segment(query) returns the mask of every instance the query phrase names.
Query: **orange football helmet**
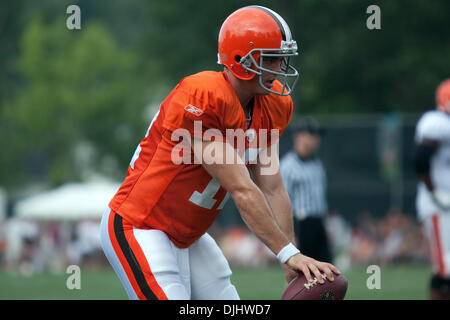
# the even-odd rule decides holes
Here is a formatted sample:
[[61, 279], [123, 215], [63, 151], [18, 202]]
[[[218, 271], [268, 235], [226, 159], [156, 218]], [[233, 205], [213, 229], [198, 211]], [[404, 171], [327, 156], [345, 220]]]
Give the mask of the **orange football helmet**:
[[[259, 82], [262, 87], [270, 92], [280, 95], [290, 95], [298, 79], [299, 74], [295, 68], [289, 64], [291, 57], [298, 55], [297, 50], [297, 43], [292, 38], [292, 34], [285, 20], [278, 14], [270, 9], [260, 6], [255, 5], [242, 8], [232, 13], [224, 22], [219, 32], [218, 47], [218, 63], [225, 66], [238, 78], [244, 80], [250, 80], [259, 74]], [[277, 92], [265, 86], [262, 80], [262, 71], [268, 72], [277, 76], [278, 79], [283, 85], [281, 92]], [[278, 57], [282, 57], [282, 65], [281, 72], [274, 71], [263, 67], [263, 58], [269, 58]]]
[[446, 79], [448, 80], [443, 81], [438, 87], [436, 91], [436, 103], [437, 109], [444, 112], [448, 114], [450, 114], [450, 79]]

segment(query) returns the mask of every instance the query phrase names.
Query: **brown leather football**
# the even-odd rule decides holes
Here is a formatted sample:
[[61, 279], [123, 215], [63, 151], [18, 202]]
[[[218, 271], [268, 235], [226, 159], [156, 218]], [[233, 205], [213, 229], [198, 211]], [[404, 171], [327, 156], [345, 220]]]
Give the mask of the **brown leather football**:
[[313, 282], [308, 283], [305, 276], [301, 273], [289, 283], [282, 296], [282, 300], [343, 300], [347, 290], [348, 282], [344, 275], [340, 274], [338, 275], [334, 274], [334, 281], [332, 282], [325, 278], [324, 284], [320, 284], [315, 277]]

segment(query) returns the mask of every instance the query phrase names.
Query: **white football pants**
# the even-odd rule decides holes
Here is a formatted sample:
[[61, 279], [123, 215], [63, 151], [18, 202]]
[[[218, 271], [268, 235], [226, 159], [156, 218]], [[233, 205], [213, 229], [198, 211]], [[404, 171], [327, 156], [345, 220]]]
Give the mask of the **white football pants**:
[[450, 214], [442, 214], [439, 212], [436, 213], [424, 219], [424, 224], [430, 248], [431, 258], [434, 274], [439, 275], [443, 278], [450, 278]]
[[215, 241], [206, 233], [188, 248], [178, 248], [172, 243], [164, 232], [152, 229], [137, 229], [131, 225], [119, 215], [113, 212], [108, 208], [103, 215], [100, 228], [102, 248], [108, 260], [119, 277], [130, 299], [165, 299], [202, 300], [206, 299], [227, 300], [234, 300], [239, 299], [238, 293], [230, 281], [232, 272], [226, 259]]
[[443, 278], [450, 278], [450, 212], [443, 212], [435, 204], [432, 200], [428, 192], [419, 192], [416, 201], [416, 206], [420, 220], [423, 222], [430, 249], [430, 253], [434, 274], [441, 276]]

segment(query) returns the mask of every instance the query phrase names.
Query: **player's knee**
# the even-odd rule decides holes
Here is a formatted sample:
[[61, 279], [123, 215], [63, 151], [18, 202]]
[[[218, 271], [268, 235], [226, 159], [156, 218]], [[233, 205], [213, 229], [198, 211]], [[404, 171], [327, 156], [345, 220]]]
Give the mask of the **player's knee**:
[[191, 298], [190, 297], [184, 285], [180, 283], [170, 283], [163, 287], [162, 288], [162, 289], [169, 300], [188, 300]]
[[430, 288], [440, 293], [441, 295], [446, 296], [450, 296], [450, 279], [448, 278], [444, 278], [438, 275], [434, 275], [431, 277], [430, 284]]
[[229, 277], [225, 277], [199, 285], [193, 287], [192, 298], [196, 300], [240, 300], [239, 296], [235, 287], [231, 282]]
[[190, 300], [190, 291], [185, 285], [182, 281], [179, 273], [170, 271], [165, 271], [163, 272], [158, 272], [154, 273], [155, 278], [158, 284], [165, 294], [169, 300]]
[[240, 300], [240, 298], [236, 289], [234, 285], [230, 283], [222, 290], [218, 296], [217, 300]]

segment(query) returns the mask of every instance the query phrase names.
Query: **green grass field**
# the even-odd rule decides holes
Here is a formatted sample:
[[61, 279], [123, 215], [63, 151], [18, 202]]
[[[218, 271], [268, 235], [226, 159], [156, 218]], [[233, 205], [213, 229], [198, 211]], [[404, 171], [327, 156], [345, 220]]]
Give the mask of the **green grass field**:
[[[46, 274], [27, 277], [17, 274], [7, 273], [0, 270], [0, 299], [56, 299], [102, 299], [127, 299], [127, 296], [119, 280], [112, 270], [108, 269], [104, 271], [81, 271], [81, 289], [68, 290], [66, 286], [67, 274]], [[366, 273], [366, 268], [353, 268], [343, 273], [349, 281], [349, 287], [345, 298], [350, 300], [357, 299], [367, 300], [390, 299], [413, 299], [418, 300], [427, 299], [427, 290], [431, 269], [426, 266], [391, 266], [381, 268], [381, 289], [375, 289], [369, 290], [366, 286], [367, 278], [371, 275]], [[285, 286], [283, 273], [278, 266], [263, 268], [233, 268], [232, 280], [243, 300], [271, 300], [280, 299]]]

